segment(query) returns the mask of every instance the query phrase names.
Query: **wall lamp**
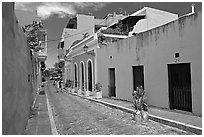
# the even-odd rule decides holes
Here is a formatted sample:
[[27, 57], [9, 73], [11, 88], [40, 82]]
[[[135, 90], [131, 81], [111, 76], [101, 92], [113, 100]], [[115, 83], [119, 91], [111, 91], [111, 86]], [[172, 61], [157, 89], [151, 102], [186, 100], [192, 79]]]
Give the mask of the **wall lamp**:
[[72, 59], [67, 57], [66, 55], [64, 58], [65, 61], [72, 62]]
[[95, 56], [95, 53], [93, 52], [88, 52], [88, 46], [86, 45], [84, 45], [83, 49], [86, 54], [92, 54], [90, 55]]

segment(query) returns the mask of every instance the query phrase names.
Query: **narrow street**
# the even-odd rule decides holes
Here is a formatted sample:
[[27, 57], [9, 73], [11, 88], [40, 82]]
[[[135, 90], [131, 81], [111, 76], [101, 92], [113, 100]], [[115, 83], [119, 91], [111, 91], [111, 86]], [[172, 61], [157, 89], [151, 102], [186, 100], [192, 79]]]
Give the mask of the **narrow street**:
[[117, 135], [131, 135], [152, 134], [156, 135], [160, 134], [164, 135], [165, 134], [172, 134], [170, 135], [179, 134], [192, 134], [185, 132], [153, 121], [149, 121], [145, 123], [144, 122], [136, 121], [132, 120], [132, 115], [119, 110], [110, 108], [106, 106], [82, 99], [82, 98], [65, 93], [56, 93], [56, 89], [52, 84], [52, 82], [48, 82], [47, 89], [48, 98], [52, 108], [55, 121], [59, 134], [66, 134], [75, 135], [73, 134], [82, 135], [86, 135], [90, 134], [99, 135], [108, 135], [112, 134]]

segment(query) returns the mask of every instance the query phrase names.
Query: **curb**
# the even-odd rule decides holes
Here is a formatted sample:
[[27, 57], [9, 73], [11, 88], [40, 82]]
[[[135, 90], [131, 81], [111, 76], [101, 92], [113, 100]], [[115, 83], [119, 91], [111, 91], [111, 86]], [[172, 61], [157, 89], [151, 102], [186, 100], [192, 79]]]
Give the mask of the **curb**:
[[34, 99], [32, 103], [32, 109], [34, 109], [36, 104], [37, 99], [39, 95], [39, 88], [35, 95]]
[[58, 131], [57, 130], [53, 115], [53, 114], [49, 101], [47, 93], [47, 91], [45, 91], [46, 99], [47, 106], [49, 118], [51, 129], [52, 135], [59, 135]]
[[[153, 121], [157, 122], [173, 127], [186, 131], [194, 133], [200, 135], [202, 135], [202, 128], [191, 125], [184, 123], [168, 119], [157, 116], [150, 114], [149, 115], [149, 119]], [[98, 103], [102, 104], [106, 106], [108, 106], [112, 108], [118, 109], [125, 112], [133, 114], [134, 112], [135, 114], [134, 110], [124, 107], [120, 106], [110, 103], [102, 101], [88, 97], [85, 97], [81, 95], [77, 95], [77, 93], [72, 93], [66, 92], [66, 93], [76, 96]]]

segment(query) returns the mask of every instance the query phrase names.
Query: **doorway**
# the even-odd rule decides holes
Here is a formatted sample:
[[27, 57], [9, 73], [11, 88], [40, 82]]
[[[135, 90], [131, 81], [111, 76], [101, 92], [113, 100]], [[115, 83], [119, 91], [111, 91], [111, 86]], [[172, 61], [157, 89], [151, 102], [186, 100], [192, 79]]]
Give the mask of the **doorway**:
[[77, 76], [77, 64], [73, 65], [75, 66], [74, 69], [75, 67], [74, 72], [75, 73], [74, 76], [75, 80], [74, 87], [77, 87], [77, 79], [78, 81]]
[[192, 112], [192, 103], [191, 86], [191, 76], [190, 63], [182, 63], [178, 64], [168, 64], [168, 70], [169, 88], [169, 99], [170, 109], [177, 109]]
[[109, 68], [109, 87], [108, 85], [109, 89], [109, 97], [116, 97], [116, 92], [115, 88], [116, 90], [115, 83], [115, 68]]
[[81, 84], [82, 90], [83, 92], [85, 88], [84, 83], [85, 79], [84, 81], [84, 63], [81, 62]]
[[136, 88], [142, 86], [144, 90], [144, 67], [142, 66], [132, 66], [133, 74], [133, 90], [136, 90]]
[[88, 90], [91, 91], [92, 91], [92, 63], [89, 59], [88, 64]]

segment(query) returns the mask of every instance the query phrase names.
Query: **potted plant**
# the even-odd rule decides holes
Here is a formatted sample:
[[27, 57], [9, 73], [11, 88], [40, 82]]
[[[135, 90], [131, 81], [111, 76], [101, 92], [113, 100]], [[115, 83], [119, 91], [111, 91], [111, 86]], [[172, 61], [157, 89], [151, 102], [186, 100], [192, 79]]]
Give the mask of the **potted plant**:
[[66, 90], [68, 90], [68, 80], [66, 80], [65, 87]]
[[101, 91], [102, 87], [102, 84], [99, 82], [98, 81], [95, 85], [95, 98], [100, 99], [98, 98], [102, 98], [102, 89]]
[[82, 93], [84, 93], [85, 89], [85, 84], [86, 83], [82, 82]]
[[86, 84], [86, 80], [84, 83], [84, 96], [90, 96], [90, 92], [85, 88], [87, 88]]
[[74, 81], [74, 92], [77, 93], [78, 89], [78, 81]]
[[71, 92], [74, 93], [75, 89], [74, 88], [74, 81], [71, 81], [71, 88], [72, 88]]
[[81, 90], [80, 86], [80, 82], [76, 83], [78, 84], [78, 89], [77, 94], [80, 95], [82, 91]]
[[[148, 112], [148, 108], [149, 108], [146, 102], [147, 98], [145, 95], [145, 90], [144, 92], [143, 86], [140, 86], [136, 88], [137, 89], [132, 92], [133, 98], [133, 104], [136, 112], [139, 112], [141, 119], [142, 120], [147, 121], [148, 119], [148, 115], [149, 117]], [[135, 114], [133, 114], [133, 119], [135, 119]]]
[[67, 80], [67, 82], [68, 92], [71, 92], [71, 88], [72, 84], [71, 83], [72, 81], [71, 80]]

